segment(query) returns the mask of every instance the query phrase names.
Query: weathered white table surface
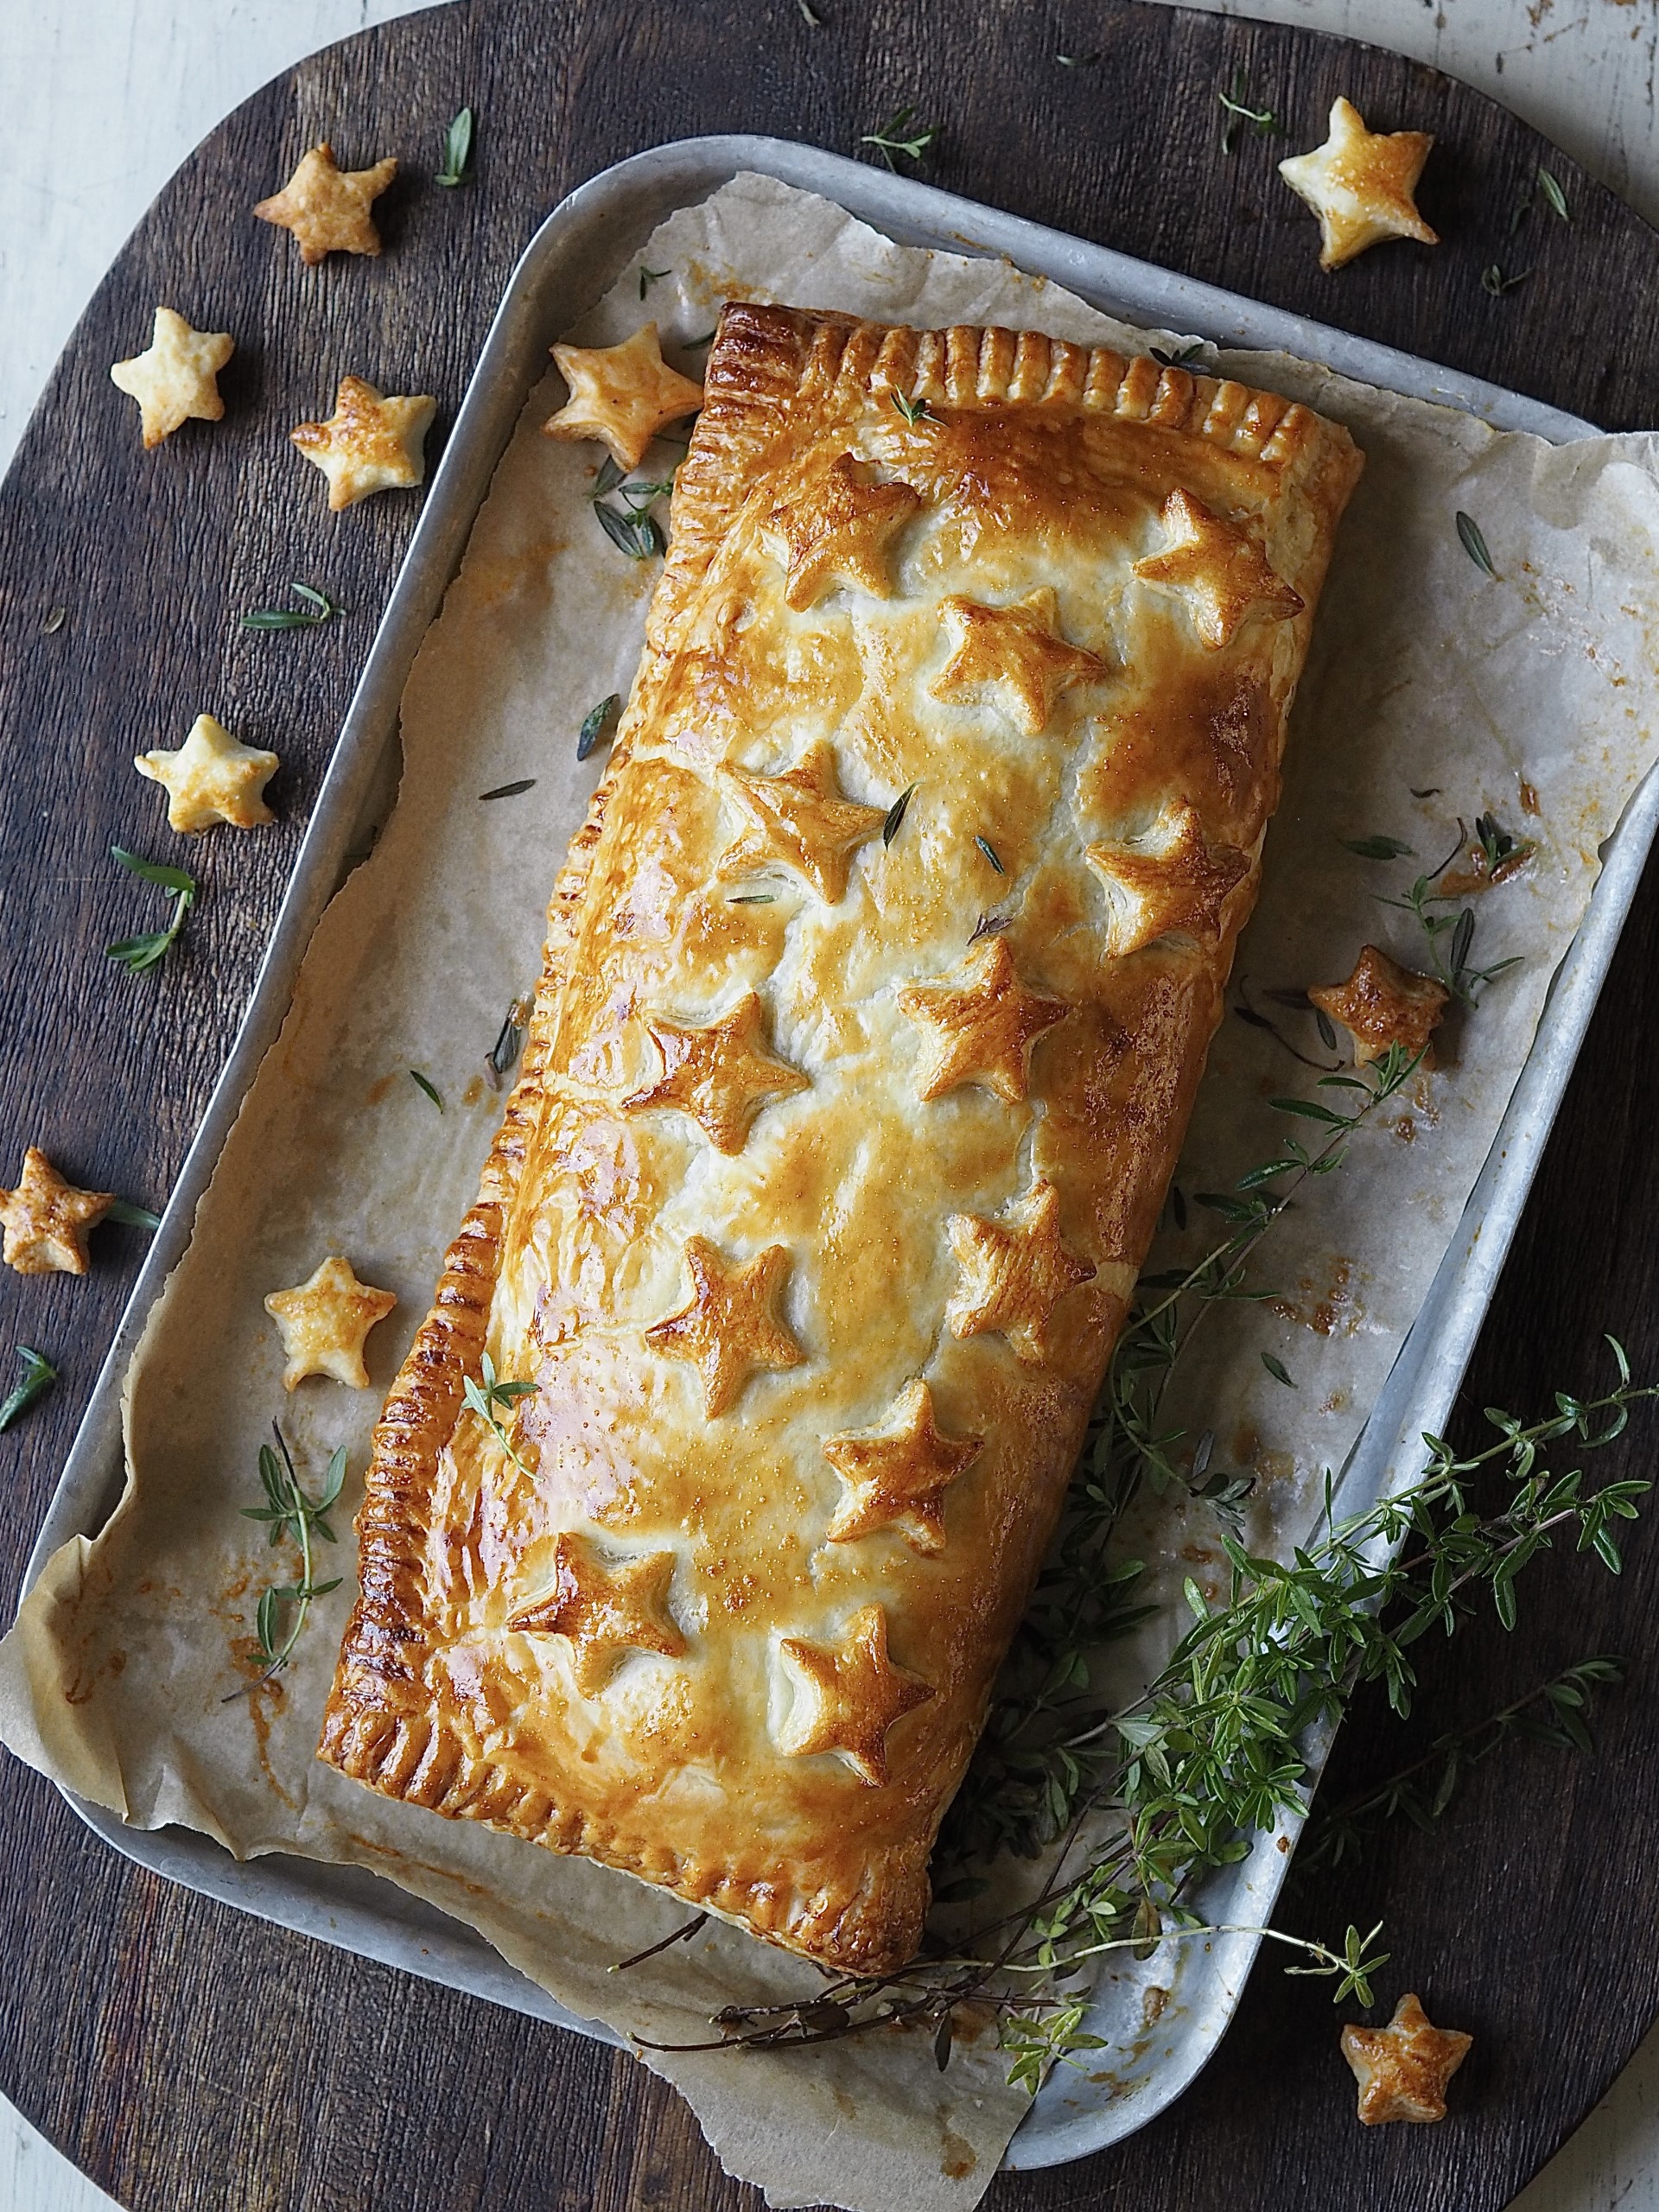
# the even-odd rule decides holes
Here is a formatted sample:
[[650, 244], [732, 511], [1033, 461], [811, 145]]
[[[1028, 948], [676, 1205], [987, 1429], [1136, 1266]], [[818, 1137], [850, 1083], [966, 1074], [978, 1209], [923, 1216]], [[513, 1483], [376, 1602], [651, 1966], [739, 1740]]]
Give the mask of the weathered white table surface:
[[[7, 157], [0, 165], [0, 292], [6, 335], [0, 354], [0, 470], [9, 461], [37, 395], [82, 306], [148, 202], [192, 147], [224, 114], [268, 78], [319, 46], [423, 5], [425, 0], [0, 0], [0, 111], [6, 118]], [[1653, 221], [1659, 222], [1659, 0], [1196, 0], [1211, 10], [1330, 30], [1410, 54], [1486, 89], [1560, 144]], [[1512, 2209], [1522, 2212], [1659, 2212], [1659, 2031], [1656, 2031], [1593, 2117]], [[53, 2152], [0, 2098], [0, 2212], [92, 2212], [111, 2202]], [[824, 0], [824, 11], [856, 7], [859, 0]]]

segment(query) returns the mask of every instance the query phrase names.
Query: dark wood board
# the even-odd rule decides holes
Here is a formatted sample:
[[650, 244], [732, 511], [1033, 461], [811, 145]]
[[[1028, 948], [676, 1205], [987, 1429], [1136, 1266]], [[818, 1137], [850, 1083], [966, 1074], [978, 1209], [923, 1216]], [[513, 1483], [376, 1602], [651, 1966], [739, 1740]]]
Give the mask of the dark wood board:
[[[359, 35], [270, 85], [209, 137], [142, 222], [73, 334], [0, 494], [0, 741], [9, 804], [0, 822], [0, 1172], [35, 1140], [81, 1181], [160, 1204], [226, 1052], [349, 691], [417, 510], [413, 497], [377, 499], [334, 522], [283, 433], [327, 406], [342, 370], [439, 397], [442, 435], [513, 260], [546, 210], [606, 163], [661, 139], [734, 128], [789, 135], [842, 150], [906, 100], [944, 129], [925, 174], [957, 191], [1513, 385], [1616, 428], [1643, 421], [1659, 361], [1659, 239], [1633, 214], [1497, 105], [1419, 65], [1312, 35], [1108, 0], [817, 0], [817, 29], [787, 0], [473, 0]], [[608, 2212], [760, 2206], [759, 2194], [723, 2181], [683, 2106], [627, 2057], [271, 1929], [137, 1872], [92, 1838], [37, 1777], [1, 1762], [0, 2089], [132, 2212], [392, 2205], [400, 2212]], [[1659, 2007], [1651, 1899], [1659, 1891], [1659, 1711], [1652, 1667], [1659, 1560], [1639, 1531], [1622, 1580], [1568, 1560], [1535, 1569], [1515, 1637], [1483, 1621], [1452, 1648], [1422, 1650], [1423, 1720], [1403, 1732], [1367, 1703], [1342, 1736], [1328, 1787], [1350, 1792], [1439, 1727], [1473, 1719], [1590, 1649], [1632, 1654], [1630, 1685], [1608, 1702], [1593, 1760], [1527, 1749], [1482, 1769], [1436, 1837], [1405, 1830], [1287, 1902], [1283, 1924], [1326, 1932], [1386, 1916], [1395, 1956], [1384, 1989], [1420, 1988], [1435, 2017], [1478, 2036], [1446, 2126], [1360, 2132], [1325, 1989], [1262, 1967], [1219, 2057], [1178, 2107], [1129, 2143], [1077, 2166], [993, 2185], [997, 2212], [1303, 2206], [1494, 2212], [1599, 2097]], [[1644, 1020], [1659, 955], [1659, 884], [1649, 877], [1631, 920], [1465, 1395], [1523, 1408], [1601, 1370], [1600, 1331], [1618, 1328], [1643, 1372], [1659, 1370], [1659, 1155], [1650, 1140], [1659, 1027]], [[194, 849], [206, 890], [185, 948], [149, 982], [128, 982], [102, 957], [110, 938], [161, 919], [162, 903], [107, 860], [111, 841], [168, 849], [130, 756], [181, 735], [202, 708], [283, 754], [276, 830]], [[1237, 68], [1307, 147], [1339, 91], [1378, 125], [1438, 134], [1421, 199], [1443, 247], [1385, 246], [1334, 279], [1316, 270], [1312, 219], [1272, 174], [1284, 144], [1245, 132], [1224, 160], [1215, 94]], [[0, 1278], [0, 1346], [31, 1342], [62, 1360], [65, 1386], [0, 1443], [6, 1491], [3, 1593], [9, 1600], [140, 1255], [138, 1231], [102, 1230], [90, 1280]], [[397, 153], [406, 172], [382, 204], [386, 255], [310, 270], [246, 212], [323, 135], [353, 163]], [[142, 347], [158, 299], [238, 338], [221, 427], [191, 426], [149, 456], [107, 365]], [[234, 622], [298, 577], [328, 582], [353, 612], [325, 631], [260, 639]], [[475, 181], [446, 193], [429, 181], [442, 124], [464, 100], [480, 118]], [[1536, 209], [1512, 238], [1510, 209], [1545, 160], [1567, 190], [1571, 225]], [[1602, 1464], [1644, 1473], [1652, 1446], [1641, 1429]], [[1528, 282], [1497, 300], [1479, 283], [1494, 259]]]

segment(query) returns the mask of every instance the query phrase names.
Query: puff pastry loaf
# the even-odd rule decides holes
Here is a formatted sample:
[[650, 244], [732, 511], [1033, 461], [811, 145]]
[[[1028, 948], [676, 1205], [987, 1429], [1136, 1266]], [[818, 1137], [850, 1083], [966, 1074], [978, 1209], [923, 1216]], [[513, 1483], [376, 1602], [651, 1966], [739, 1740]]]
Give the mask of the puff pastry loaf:
[[[1338, 515], [1362, 465], [1347, 432], [1273, 395], [1024, 332], [887, 328], [829, 315], [734, 303], [720, 325], [636, 685], [604, 780], [553, 894], [544, 966], [521, 1071], [480, 1189], [378, 1428], [359, 1526], [361, 1580], [322, 1734], [321, 1756], [388, 1795], [606, 1862], [834, 1967], [881, 1972], [913, 1953], [928, 1901], [927, 1858], [1037, 1570], [1179, 1149], [1276, 795], [1284, 725]], [[462, 1402], [486, 1351], [499, 1378], [534, 1385], [487, 1423]]]

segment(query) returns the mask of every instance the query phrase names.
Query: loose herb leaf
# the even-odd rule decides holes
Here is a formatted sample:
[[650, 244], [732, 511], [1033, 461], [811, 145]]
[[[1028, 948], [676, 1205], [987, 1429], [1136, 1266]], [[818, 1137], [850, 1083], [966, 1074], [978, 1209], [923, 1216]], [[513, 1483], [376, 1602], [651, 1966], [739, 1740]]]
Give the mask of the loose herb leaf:
[[454, 117], [444, 135], [442, 167], [434, 179], [439, 186], [449, 188], [459, 187], [468, 181], [467, 173], [473, 146], [474, 126], [474, 114], [470, 106], [465, 106]]
[[1272, 109], [1252, 106], [1244, 73], [1242, 68], [1234, 70], [1229, 91], [1218, 91], [1217, 96], [1225, 117], [1220, 140], [1224, 155], [1231, 154], [1239, 123], [1249, 123], [1257, 137], [1280, 134], [1281, 129], [1275, 113]]
[[903, 823], [917, 785], [912, 784], [904, 790], [892, 804], [884, 819], [882, 829], [883, 846], [891, 847]]
[[[535, 787], [537, 779], [531, 777], [519, 779], [495, 787], [479, 795], [480, 802], [489, 802], [518, 796]], [[578, 758], [586, 758], [585, 754], [579, 752]]]
[[1006, 874], [1006, 870], [996, 852], [990, 843], [983, 836], [976, 834], [974, 842], [984, 857], [1000, 876]]
[[528, 996], [519, 996], [511, 1003], [494, 1044], [486, 1056], [486, 1064], [493, 1088], [498, 1089], [517, 1063], [522, 1050], [525, 1027], [529, 1021], [532, 1001]]
[[807, 26], [815, 29], [822, 27], [823, 18], [817, 14], [808, 0], [797, 0], [798, 10]]
[[1345, 839], [1339, 841], [1350, 852], [1363, 859], [1376, 861], [1388, 861], [1404, 856], [1414, 856], [1413, 849], [1404, 841], [1385, 835], [1352, 840]]
[[665, 550], [665, 541], [655, 519], [647, 513], [625, 513], [601, 501], [594, 500], [594, 511], [602, 528], [613, 543], [631, 559], [643, 562]]
[[1056, 54], [1055, 60], [1061, 66], [1068, 67], [1088, 68], [1096, 66], [1102, 58], [1101, 51], [1096, 50], [1082, 55]]
[[896, 390], [889, 389], [888, 396], [893, 406], [909, 426], [913, 428], [922, 423], [937, 421], [925, 400], [912, 400]]
[[111, 855], [120, 865], [137, 876], [179, 894], [193, 899], [198, 888], [197, 880], [185, 870], [169, 864], [147, 860], [124, 849], [111, 845]]
[[915, 105], [908, 104], [896, 110], [879, 129], [859, 138], [858, 144], [874, 146], [890, 169], [896, 169], [895, 155], [901, 154], [918, 162], [925, 156], [939, 135], [939, 127], [917, 124]]
[[38, 1351], [24, 1344], [16, 1346], [16, 1356], [22, 1365], [22, 1374], [0, 1405], [0, 1432], [5, 1429], [49, 1392], [60, 1377], [58, 1370]]
[[436, 1108], [442, 1116], [445, 1112], [444, 1103], [439, 1091], [428, 1077], [419, 1070], [410, 1068], [409, 1071], [410, 1077], [421, 1090]]
[[40, 634], [47, 636], [56, 634], [64, 626], [68, 611], [66, 606], [59, 604], [50, 609], [41, 625]]
[[585, 761], [606, 737], [614, 719], [620, 712], [620, 694], [613, 693], [594, 706], [584, 718], [579, 732], [576, 748], [576, 758], [579, 762]]
[[982, 913], [968, 942], [969, 946], [985, 938], [1001, 934], [1012, 925], [1012, 916], [990, 913]]
[[639, 272], [639, 297], [643, 302], [645, 298], [650, 286], [652, 283], [667, 278], [672, 273], [671, 270], [653, 270], [642, 264]]
[[301, 608], [261, 609], [245, 613], [240, 619], [241, 627], [257, 632], [269, 632], [289, 631], [317, 626], [346, 612], [342, 606], [323, 589], [296, 582], [289, 585], [289, 591], [307, 603]]
[[1570, 223], [1572, 219], [1568, 203], [1564, 188], [1551, 171], [1541, 166], [1537, 172], [1537, 182], [1550, 209], [1562, 221]]
[[1455, 518], [1458, 535], [1471, 560], [1490, 577], [1497, 581], [1497, 574], [1480, 528], [1474, 519], [1463, 511], [1457, 511]]
[[137, 876], [175, 893], [174, 912], [168, 925], [162, 930], [124, 938], [106, 947], [106, 955], [135, 976], [158, 967], [178, 937], [199, 888], [195, 879], [186, 871], [164, 863], [149, 861], [113, 845], [111, 852], [119, 864]]
[[728, 899], [728, 904], [739, 906], [757, 905], [776, 903], [776, 894], [769, 893], [754, 893], [734, 895]]
[[152, 1231], [160, 1227], [161, 1215], [134, 1202], [118, 1197], [108, 1205], [104, 1217], [109, 1222], [143, 1228]]
[[1294, 1388], [1298, 1387], [1281, 1361], [1271, 1353], [1263, 1351], [1261, 1356], [1262, 1364], [1269, 1375], [1275, 1380], [1287, 1387]]
[[1530, 273], [1530, 270], [1524, 270], [1511, 276], [1506, 276], [1500, 266], [1494, 263], [1483, 269], [1480, 281], [1484, 289], [1493, 296], [1501, 296], [1524, 283]]
[[1205, 341], [1197, 340], [1173, 354], [1153, 346], [1147, 349], [1150, 356], [1166, 368], [1186, 368], [1204, 353]]

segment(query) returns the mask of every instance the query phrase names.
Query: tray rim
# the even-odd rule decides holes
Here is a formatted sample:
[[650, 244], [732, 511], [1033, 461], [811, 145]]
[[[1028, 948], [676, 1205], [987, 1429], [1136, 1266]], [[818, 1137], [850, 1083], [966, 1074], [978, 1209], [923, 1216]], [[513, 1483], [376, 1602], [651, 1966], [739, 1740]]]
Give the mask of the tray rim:
[[[125, 1372], [153, 1304], [188, 1243], [194, 1212], [259, 1065], [279, 1033], [313, 930], [343, 876], [358, 823], [396, 740], [406, 671], [460, 564], [476, 513], [522, 407], [542, 344], [594, 303], [658, 220], [749, 170], [820, 194], [898, 241], [1008, 259], [1133, 321], [1199, 334], [1224, 350], [1286, 351], [1368, 383], [1401, 390], [1560, 443], [1597, 434], [1596, 426], [1540, 401], [907, 178], [791, 141], [744, 133], [672, 140], [609, 165], [569, 194], [537, 226], [507, 283], [347, 710], [244, 1015], [99, 1373], [24, 1573], [24, 1596], [60, 1542], [102, 1526], [124, 1475], [120, 1402]], [[1648, 779], [1611, 836], [1586, 917], [1554, 978], [1537, 1036], [1465, 1216], [1357, 1449], [1380, 1480], [1423, 1426], [1439, 1427], [1467, 1363], [1659, 820], [1659, 779]], [[205, 1834], [137, 1827], [62, 1789], [72, 1808], [115, 1850], [154, 1872], [283, 1926], [617, 2045], [622, 2038], [560, 2005], [473, 1930], [373, 1874], [278, 1853], [240, 1862]], [[1136, 2130], [1183, 2092], [1220, 2042], [1261, 1938], [1230, 1937], [1209, 1953], [1209, 1972], [1223, 1986], [1220, 2016], [1182, 2063], [1158, 2075], [1156, 2095], [1133, 2095], [1062, 2118], [1048, 2092], [1022, 2123], [1004, 2163], [1026, 2170], [1084, 2156]], [[1289, 1861], [1266, 1836], [1239, 1871], [1252, 1916], [1265, 1920]], [[584, 264], [603, 278], [548, 306], [562, 256]], [[1420, 1337], [1435, 1346], [1427, 1365], [1410, 1357]]]

